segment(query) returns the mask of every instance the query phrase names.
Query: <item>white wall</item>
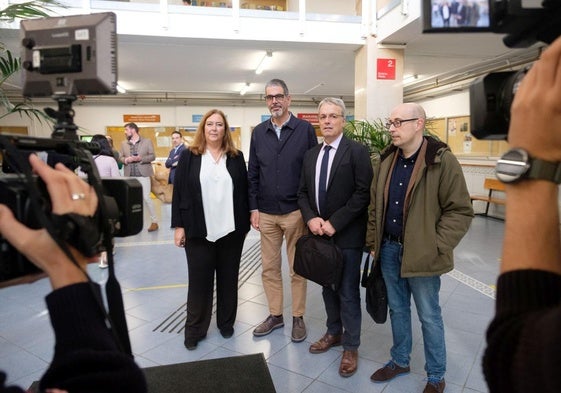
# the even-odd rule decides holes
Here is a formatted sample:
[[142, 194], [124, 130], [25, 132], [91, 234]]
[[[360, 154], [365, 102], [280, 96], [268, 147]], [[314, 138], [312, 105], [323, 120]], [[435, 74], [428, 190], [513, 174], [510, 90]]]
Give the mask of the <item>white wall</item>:
[[[72, 107], [75, 111], [74, 123], [80, 127], [79, 134], [86, 134], [105, 133], [106, 126], [120, 126], [124, 124], [123, 114], [159, 114], [161, 119], [161, 123], [139, 123], [140, 126], [161, 126], [172, 127], [197, 126], [192, 121], [192, 114], [203, 114], [214, 106], [166, 106], [160, 105], [152, 106], [140, 105], [136, 106], [126, 105], [81, 105], [77, 103]], [[270, 114], [264, 102], [261, 106], [236, 107], [232, 106], [215, 106], [226, 113], [230, 126], [241, 126], [242, 138], [242, 150], [247, 157], [248, 153], [251, 129], [261, 121], [261, 116]], [[428, 117], [444, 117], [469, 115], [469, 93], [465, 91], [438, 98], [417, 102], [425, 108]], [[30, 136], [43, 137], [48, 137], [52, 131], [50, 127], [35, 121], [31, 122], [26, 118], [21, 118], [16, 114], [0, 120], [0, 125], [9, 126], [28, 126]], [[317, 109], [313, 107], [295, 107], [290, 108], [294, 114], [301, 113], [314, 113]], [[53, 100], [52, 104], [44, 104], [38, 105], [39, 109], [48, 106], [57, 108]], [[354, 114], [354, 108], [350, 107], [346, 109], [349, 115]]]
[[465, 116], [470, 114], [469, 93], [467, 90], [445, 96], [417, 102], [424, 107], [428, 117], [440, 118], [444, 117]]
[[[157, 123], [136, 123], [140, 126], [161, 127], [174, 127], [195, 126], [199, 123], [192, 123], [192, 114], [202, 115], [211, 109], [216, 108], [221, 110], [227, 115], [230, 126], [241, 128], [242, 150], [247, 159], [249, 152], [251, 129], [261, 122], [261, 116], [270, 114], [264, 102], [263, 105], [250, 107], [204, 106], [150, 106], [140, 105], [136, 106], [114, 105], [85, 105], [73, 104], [75, 112], [74, 123], [80, 127], [79, 134], [89, 135], [99, 133], [105, 134], [106, 126], [124, 126], [123, 114], [159, 114], [161, 122]], [[9, 126], [28, 126], [30, 136], [41, 137], [49, 137], [52, 131], [50, 126], [35, 121], [31, 122], [26, 118], [21, 118], [16, 114], [0, 120], [0, 125]], [[291, 112], [295, 115], [299, 113], [316, 113], [317, 109], [313, 107], [290, 107]], [[353, 108], [347, 108], [347, 115], [353, 115]], [[54, 101], [52, 105], [42, 105], [38, 107], [50, 106], [56, 108]]]

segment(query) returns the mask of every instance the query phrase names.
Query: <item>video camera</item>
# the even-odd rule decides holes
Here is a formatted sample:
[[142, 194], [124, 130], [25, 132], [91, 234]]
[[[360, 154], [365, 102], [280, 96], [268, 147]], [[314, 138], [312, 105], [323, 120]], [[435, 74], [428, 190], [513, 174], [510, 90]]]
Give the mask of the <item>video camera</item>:
[[[561, 0], [544, 0], [540, 4], [539, 0], [423, 0], [423, 32], [490, 32], [507, 35], [502, 39], [506, 46], [512, 48], [526, 48], [538, 42], [549, 44], [561, 35]], [[526, 67], [518, 71], [496, 72], [480, 77], [473, 81], [470, 87], [471, 132], [477, 139], [503, 140], [507, 137], [510, 118], [510, 107], [519, 85], [529, 68]]]
[[[46, 228], [54, 239], [70, 244], [86, 256], [90, 257], [111, 248], [113, 236], [123, 237], [139, 233], [143, 225], [143, 210], [142, 187], [137, 179], [100, 178], [92, 154], [99, 153], [99, 144], [79, 141], [77, 134], [77, 127], [73, 122], [72, 102], [76, 100], [76, 95], [99, 94], [115, 94], [117, 81], [116, 48], [116, 17], [114, 13], [101, 13], [96, 14], [26, 20], [21, 22], [22, 66], [25, 70], [23, 74], [23, 95], [27, 97], [51, 96], [58, 104], [58, 111], [50, 108], [45, 108], [46, 113], [57, 120], [50, 138], [37, 138], [11, 135], [0, 135], [0, 150], [3, 160], [0, 175], [0, 200], [10, 208], [17, 219], [33, 229]], [[98, 211], [90, 218], [70, 214], [59, 216], [52, 214], [49, 195], [42, 180], [32, 173], [28, 159], [31, 153], [37, 154], [52, 166], [60, 162], [73, 170], [79, 168], [95, 191], [99, 200]], [[0, 236], [0, 282], [14, 279], [38, 271], [37, 267], [18, 252], [4, 239]]]

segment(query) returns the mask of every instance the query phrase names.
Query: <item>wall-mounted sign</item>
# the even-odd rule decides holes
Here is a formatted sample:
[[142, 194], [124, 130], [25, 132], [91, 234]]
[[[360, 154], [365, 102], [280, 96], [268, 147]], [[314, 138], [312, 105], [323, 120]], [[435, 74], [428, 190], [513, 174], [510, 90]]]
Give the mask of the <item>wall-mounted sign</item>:
[[202, 114], [193, 114], [192, 117], [192, 122], [194, 123], [198, 123], [202, 120], [203, 116]]
[[395, 80], [395, 73], [396, 59], [391, 59], [377, 58], [377, 79], [382, 80]]
[[160, 122], [160, 115], [158, 114], [124, 114], [123, 117], [123, 121], [126, 123], [134, 122], [135, 123], [156, 122]]
[[298, 113], [297, 116], [300, 119], [306, 120], [312, 124], [319, 124], [319, 122], [318, 113]]

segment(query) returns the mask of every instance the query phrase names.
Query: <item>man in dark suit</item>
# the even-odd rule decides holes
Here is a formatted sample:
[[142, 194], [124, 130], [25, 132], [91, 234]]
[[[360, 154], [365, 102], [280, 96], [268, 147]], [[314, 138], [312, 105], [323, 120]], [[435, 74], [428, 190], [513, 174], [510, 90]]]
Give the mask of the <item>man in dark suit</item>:
[[298, 195], [298, 203], [305, 223], [313, 234], [332, 237], [343, 253], [344, 267], [340, 289], [336, 292], [327, 287], [323, 287], [323, 295], [327, 316], [327, 331], [322, 338], [310, 346], [309, 351], [314, 354], [326, 352], [333, 346], [342, 344], [344, 350], [339, 370], [340, 376], [349, 377], [356, 372], [358, 364], [358, 348], [360, 344], [361, 314], [361, 307], [359, 287], [361, 263], [365, 241], [369, 190], [373, 175], [369, 152], [365, 146], [346, 138], [343, 134], [345, 119], [345, 103], [337, 98], [325, 98], [318, 106], [320, 127], [325, 142], [311, 149], [305, 154]]
[[170, 184], [174, 184], [174, 178], [175, 170], [177, 166], [181, 152], [185, 149], [181, 132], [176, 130], [172, 132], [171, 136], [173, 148], [171, 149], [168, 157], [165, 163], [165, 167], [170, 169], [169, 173], [168, 182]]

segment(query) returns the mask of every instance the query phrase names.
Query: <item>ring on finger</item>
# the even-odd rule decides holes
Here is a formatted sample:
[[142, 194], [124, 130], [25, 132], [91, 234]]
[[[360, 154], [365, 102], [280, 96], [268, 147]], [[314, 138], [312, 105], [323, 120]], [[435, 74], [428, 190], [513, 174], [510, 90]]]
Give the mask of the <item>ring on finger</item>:
[[71, 199], [74, 201], [80, 200], [84, 200], [85, 198], [85, 194], [83, 193], [72, 193], [71, 195]]

